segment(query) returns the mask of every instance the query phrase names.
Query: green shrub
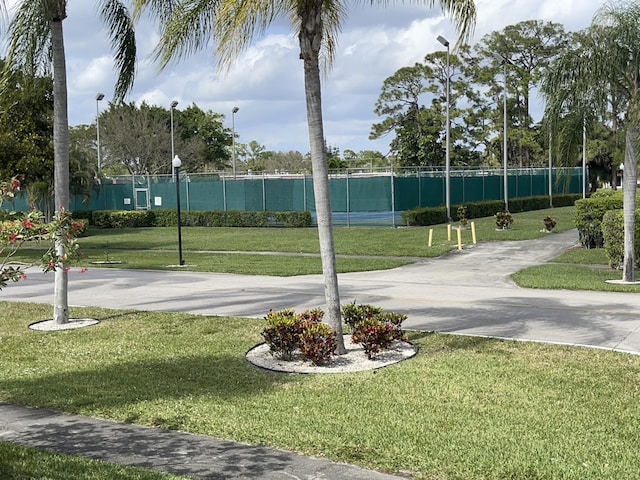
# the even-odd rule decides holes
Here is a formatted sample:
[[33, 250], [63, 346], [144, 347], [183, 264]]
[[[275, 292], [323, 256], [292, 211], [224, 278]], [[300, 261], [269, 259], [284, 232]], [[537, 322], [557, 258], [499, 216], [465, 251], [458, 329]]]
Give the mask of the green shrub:
[[[604, 247], [609, 266], [615, 269], [621, 268], [624, 262], [624, 216], [622, 210], [613, 210], [605, 212], [601, 223]], [[640, 265], [640, 210], [637, 210], [635, 216], [634, 255], [635, 262], [636, 266]]]
[[580, 242], [587, 248], [599, 248], [603, 247], [604, 241], [602, 229], [602, 222], [605, 212], [612, 210], [618, 210], [623, 208], [623, 191], [616, 191], [608, 190], [606, 191], [598, 191], [588, 198], [584, 199], [580, 199], [575, 202], [574, 224], [578, 230]]
[[[279, 227], [302, 228], [312, 226], [312, 217], [309, 211], [295, 212], [245, 211], [236, 210], [226, 211], [181, 211], [181, 226], [232, 227]], [[172, 209], [160, 209], [156, 210], [114, 211], [95, 211], [92, 215], [92, 223], [97, 226], [105, 228], [136, 227], [144, 227], [148, 226], [167, 227], [177, 225], [177, 211]]]
[[[439, 224], [447, 222], [445, 207], [419, 207], [401, 212], [401, 216], [407, 226], [426, 226]], [[481, 218], [493, 216], [495, 212], [504, 208], [504, 200], [484, 200], [486, 201], [470, 202], [464, 204], [467, 219]], [[549, 196], [531, 196], [529, 197], [521, 197], [509, 199], [509, 209], [511, 213], [515, 213], [545, 209], [549, 207]], [[555, 207], [571, 206], [582, 196], [579, 194], [558, 194], [553, 196], [553, 203]]]
[[460, 205], [457, 209], [457, 219], [461, 226], [466, 227], [468, 223], [467, 212], [467, 207], [463, 205]]
[[358, 305], [354, 302], [341, 307], [343, 321], [353, 330], [357, 323], [374, 317], [382, 313], [382, 308], [366, 304]]
[[119, 228], [142, 227], [150, 227], [155, 225], [155, 211], [149, 210], [134, 210], [130, 211], [124, 210], [117, 210], [113, 211], [110, 210], [106, 211], [94, 211], [92, 215], [92, 222], [94, 226], [105, 228]]

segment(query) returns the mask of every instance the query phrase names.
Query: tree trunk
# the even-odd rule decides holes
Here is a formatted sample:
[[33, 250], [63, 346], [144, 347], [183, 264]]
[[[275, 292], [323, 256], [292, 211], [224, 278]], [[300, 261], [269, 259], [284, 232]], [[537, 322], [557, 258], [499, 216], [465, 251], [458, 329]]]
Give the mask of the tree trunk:
[[[53, 66], [54, 120], [53, 124], [54, 160], [54, 191], [56, 212], [69, 209], [69, 139], [67, 93], [66, 68], [62, 21], [64, 17], [62, 13], [51, 21], [51, 34]], [[62, 260], [58, 265], [55, 271], [54, 288], [54, 309], [53, 318], [56, 323], [63, 324], [69, 322], [68, 301], [68, 279], [66, 262]], [[56, 252], [60, 258], [64, 258], [66, 247], [66, 240], [63, 234], [56, 237], [55, 246]]]
[[624, 221], [624, 245], [623, 278], [623, 282], [632, 282], [635, 280], [634, 263], [634, 243], [635, 221], [637, 177], [637, 151], [636, 144], [638, 132], [638, 126], [631, 121], [627, 127], [625, 143], [625, 155], [623, 179], [622, 183], [624, 203], [623, 209]]
[[299, 11], [302, 26], [299, 38], [302, 58], [304, 63], [304, 76], [306, 101], [315, 202], [323, 273], [326, 304], [327, 322], [337, 334], [338, 345], [336, 353], [341, 354], [346, 353], [342, 332], [342, 323], [333, 234], [329, 185], [324, 138], [321, 99], [321, 84], [319, 64], [319, 54], [322, 37], [322, 20], [321, 15], [322, 1], [313, 1], [311, 7], [307, 5]]

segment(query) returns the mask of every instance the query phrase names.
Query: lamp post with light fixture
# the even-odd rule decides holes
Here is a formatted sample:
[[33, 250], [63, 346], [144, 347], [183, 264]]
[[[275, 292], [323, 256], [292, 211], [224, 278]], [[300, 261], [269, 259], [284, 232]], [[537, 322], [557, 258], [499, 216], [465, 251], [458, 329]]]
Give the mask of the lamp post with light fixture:
[[184, 265], [184, 260], [182, 254], [181, 222], [180, 194], [180, 185], [179, 176], [181, 164], [181, 161], [177, 154], [172, 158], [172, 165], [174, 172], [176, 187], [176, 199], [177, 215], [178, 237], [178, 242], [179, 264], [180, 266]]
[[232, 110], [232, 170], [233, 178], [236, 179], [236, 159], [235, 138], [235, 114], [239, 111], [239, 107], [235, 106]]
[[508, 153], [507, 151], [508, 147], [507, 124], [507, 64], [515, 65], [510, 60], [498, 53], [494, 53], [494, 57], [503, 65], [503, 135], [503, 162], [504, 192], [504, 206], [505, 212], [509, 212], [508, 201], [508, 182], [507, 171]]
[[175, 160], [174, 138], [174, 125], [173, 112], [175, 108], [178, 105], [179, 101], [175, 100], [171, 102], [170, 107], [170, 114], [171, 146], [171, 154], [172, 162], [174, 158]]
[[446, 64], [446, 149], [445, 172], [445, 198], [447, 221], [452, 222], [450, 199], [450, 45], [449, 41], [442, 36], [438, 36], [437, 39], [447, 49]]
[[97, 157], [97, 170], [99, 175], [101, 171], [101, 160], [100, 139], [99, 116], [99, 104], [104, 98], [104, 93], [97, 93], [95, 98], [96, 102], [96, 123]]

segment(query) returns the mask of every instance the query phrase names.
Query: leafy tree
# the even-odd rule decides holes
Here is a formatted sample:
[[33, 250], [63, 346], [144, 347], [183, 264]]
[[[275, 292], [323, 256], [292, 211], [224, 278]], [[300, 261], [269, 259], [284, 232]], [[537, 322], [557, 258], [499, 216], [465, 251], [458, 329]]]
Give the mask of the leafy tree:
[[177, 137], [182, 144], [181, 148], [186, 149], [194, 156], [193, 160], [187, 157], [186, 166], [193, 171], [214, 170], [221, 170], [228, 166], [231, 155], [228, 148], [232, 143], [232, 131], [223, 125], [224, 115], [210, 111], [203, 111], [195, 103], [181, 111], [174, 112], [174, 120]]
[[[53, 74], [53, 134], [55, 203], [58, 213], [68, 209], [70, 197], [69, 188], [69, 143], [66, 62], [64, 50], [63, 22], [67, 16], [67, 0], [19, 0], [6, 33], [9, 45], [7, 59], [8, 71], [21, 70], [26, 73], [26, 79]], [[115, 88], [115, 95], [119, 100], [130, 90], [135, 72], [135, 36], [127, 9], [120, 0], [99, 0], [98, 4], [100, 16], [107, 26], [112, 46], [115, 51], [115, 62], [119, 73]], [[63, 264], [55, 273], [54, 300], [54, 320], [58, 323], [67, 323], [69, 319], [68, 308], [68, 282], [66, 270]], [[59, 258], [65, 258], [66, 238], [61, 232], [57, 237], [56, 252]], [[0, 8], [6, 9], [7, 1], [0, 0]]]
[[0, 103], [0, 178], [10, 178], [17, 173], [24, 176], [23, 188], [34, 182], [52, 180], [53, 161], [52, 124], [53, 114], [53, 101], [52, 82], [49, 77], [42, 77], [25, 79], [26, 73], [14, 70], [6, 70]]
[[265, 146], [254, 140], [251, 140], [248, 144], [238, 143], [236, 141], [236, 147], [238, 158], [247, 171], [257, 172], [266, 170], [265, 164], [274, 153], [267, 151]]
[[[301, 0], [199, 0], [135, 0], [137, 7], [149, 7], [162, 25], [162, 36], [158, 51], [158, 56], [163, 66], [176, 56], [183, 56], [208, 45], [211, 39], [217, 46], [216, 53], [221, 61], [221, 65], [229, 65], [237, 56], [239, 52], [248, 47], [256, 34], [260, 34], [277, 18], [283, 16], [289, 19], [299, 39], [300, 57], [303, 61], [306, 102], [319, 238], [327, 304], [328, 323], [338, 334], [338, 354], [344, 353], [345, 349], [341, 334], [342, 328], [333, 236], [321, 99], [320, 56], [330, 63], [333, 56], [337, 34], [348, 6], [347, 1]], [[420, 3], [432, 6], [437, 3], [452, 15], [463, 34], [468, 35], [475, 18], [475, 6], [472, 0], [427, 0]], [[374, 2], [383, 5], [388, 2]]]
[[[530, 113], [530, 99], [533, 88], [539, 85], [542, 74], [556, 55], [566, 46], [569, 38], [560, 24], [538, 20], [529, 20], [505, 27], [502, 31], [496, 31], [484, 36], [474, 49], [479, 58], [484, 60], [482, 67], [485, 72], [478, 72], [478, 79], [490, 87], [489, 92], [492, 97], [504, 89], [500, 82], [505, 69], [507, 75], [508, 115], [509, 157], [518, 159], [519, 166], [530, 166], [536, 164], [537, 159], [544, 163], [543, 152], [532, 131], [532, 119]], [[508, 64], [506, 69], [502, 68], [503, 58]]]
[[[101, 147], [104, 169], [116, 173], [123, 167], [128, 174], [138, 175], [171, 173], [171, 112], [166, 108], [150, 105], [144, 102], [139, 106], [132, 103], [110, 103], [108, 108], [100, 114]], [[229, 155], [226, 145], [231, 144], [231, 131], [223, 127], [221, 114], [201, 110], [197, 105], [193, 104], [182, 111], [174, 109], [174, 150], [181, 158], [184, 169], [192, 172], [223, 169], [226, 165]]]
[[624, 117], [626, 128], [623, 186], [624, 190], [624, 244], [623, 281], [634, 281], [634, 238], [637, 176], [638, 136], [640, 132], [640, 25], [640, 2], [606, 3], [596, 14], [591, 26], [581, 36], [581, 41], [562, 52], [549, 68], [543, 82], [543, 91], [547, 103], [546, 116], [551, 128], [557, 131], [559, 127], [573, 126], [574, 137], [579, 135], [581, 125], [589, 125], [597, 114], [606, 111], [610, 103], [615, 103]]

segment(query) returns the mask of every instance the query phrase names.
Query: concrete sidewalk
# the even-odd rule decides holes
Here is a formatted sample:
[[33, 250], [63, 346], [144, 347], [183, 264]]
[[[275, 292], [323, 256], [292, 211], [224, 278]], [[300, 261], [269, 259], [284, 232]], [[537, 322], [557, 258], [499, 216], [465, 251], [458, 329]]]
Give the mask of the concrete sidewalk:
[[[577, 234], [575, 230], [524, 242], [491, 242], [468, 247], [445, 256], [386, 271], [340, 274], [339, 281], [342, 302], [368, 303], [408, 314], [405, 328], [577, 345], [640, 353], [640, 296], [635, 293], [617, 293], [521, 289], [510, 280], [509, 275], [522, 268], [544, 262], [577, 243]], [[400, 478], [318, 458], [206, 437], [8, 405], [0, 405], [0, 439], [114, 462], [147, 467], [207, 479], [364, 479], [377, 480]], [[70, 305], [127, 309], [191, 312], [199, 314], [263, 317], [269, 309], [293, 308], [300, 310], [324, 305], [324, 284], [320, 275], [286, 278], [198, 273], [182, 271], [168, 272], [95, 268], [83, 274], [70, 272]], [[53, 277], [32, 273], [28, 279], [3, 290], [3, 300], [51, 303], [53, 299]]]
[[286, 479], [361, 480], [395, 480], [402, 478], [320, 458], [298, 455], [291, 452], [218, 439], [206, 436], [134, 425], [68, 414], [42, 409], [33, 409], [4, 404], [0, 404], [0, 441], [7, 441], [27, 446], [133, 466], [142, 467], [196, 478], [216, 480], [282, 480]]

